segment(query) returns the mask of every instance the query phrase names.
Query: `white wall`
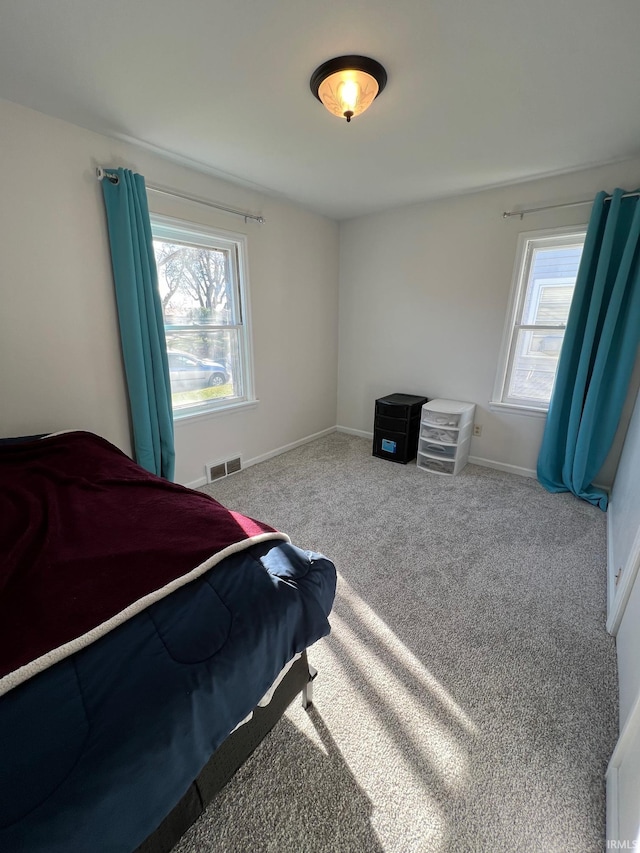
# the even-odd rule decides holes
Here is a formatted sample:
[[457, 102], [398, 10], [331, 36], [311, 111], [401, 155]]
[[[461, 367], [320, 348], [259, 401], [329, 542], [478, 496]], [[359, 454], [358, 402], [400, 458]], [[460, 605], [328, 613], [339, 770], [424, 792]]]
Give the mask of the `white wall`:
[[[619, 716], [620, 736], [610, 762], [607, 774], [607, 840], [631, 841], [639, 837], [640, 817], [640, 654], [640, 556], [640, 401], [639, 395], [628, 429], [612, 491], [608, 515], [609, 545], [609, 570], [610, 586], [608, 627], [617, 629], [616, 642], [618, 665], [620, 712]], [[618, 569], [623, 569], [617, 588], [613, 583], [613, 578]]]
[[[521, 473], [534, 472], [545, 418], [489, 411], [513, 272], [517, 239], [519, 232], [588, 222], [589, 206], [569, 208], [508, 219], [501, 217], [504, 210], [592, 198], [598, 190], [621, 186], [632, 189], [640, 185], [640, 159], [567, 175], [390, 211], [343, 222], [340, 231], [340, 306], [338, 424], [344, 427], [371, 433], [375, 398], [395, 391], [476, 402], [476, 422], [482, 425], [482, 437], [472, 439], [471, 455]], [[610, 483], [624, 433], [622, 428], [611, 460], [597, 480]]]
[[[639, 396], [629, 425], [617, 475], [612, 490], [609, 522], [610, 578], [620, 569], [622, 570], [617, 588], [613, 590], [612, 606], [625, 605], [616, 636], [620, 691], [620, 729], [624, 726], [634, 703], [640, 696], [640, 574], [637, 574], [640, 563], [640, 397]], [[624, 597], [624, 601], [616, 601], [618, 596]]]
[[[247, 461], [339, 424], [355, 430], [372, 431], [374, 398], [396, 390], [475, 401], [483, 435], [472, 440], [471, 454], [519, 471], [534, 470], [544, 419], [491, 412], [489, 408], [512, 274], [518, 232], [586, 222], [588, 207], [559, 210], [504, 221], [504, 209], [586, 198], [617, 185], [636, 187], [640, 182], [640, 160], [354, 219], [338, 225], [294, 205], [180, 166], [147, 151], [0, 100], [0, 142], [3, 166], [0, 220], [3, 235], [0, 435], [78, 427], [98, 432], [129, 452], [130, 434], [101, 191], [93, 173], [96, 165], [123, 165], [145, 174], [147, 181], [264, 214], [268, 222], [262, 226], [195, 205], [150, 194], [152, 210], [248, 234], [257, 404], [255, 409], [190, 421], [177, 426], [177, 479], [186, 483], [202, 478], [204, 463], [239, 451]], [[610, 481], [616, 453], [600, 480]], [[340, 265], [340, 295], [338, 324], [338, 261]]]
[[0, 149], [4, 171], [0, 199], [0, 229], [3, 236], [2, 273], [0, 436], [71, 428], [94, 430], [130, 453], [130, 431], [101, 188], [95, 177], [96, 165], [128, 167], [143, 174], [148, 182], [265, 215], [263, 226], [196, 205], [150, 193], [151, 210], [247, 234], [256, 388], [259, 404], [252, 410], [202, 418], [176, 428], [177, 480], [188, 483], [203, 477], [203, 463], [237, 451], [250, 460], [336, 425], [338, 270], [338, 225], [299, 207], [174, 164], [146, 150], [90, 132], [5, 101], [0, 101]]

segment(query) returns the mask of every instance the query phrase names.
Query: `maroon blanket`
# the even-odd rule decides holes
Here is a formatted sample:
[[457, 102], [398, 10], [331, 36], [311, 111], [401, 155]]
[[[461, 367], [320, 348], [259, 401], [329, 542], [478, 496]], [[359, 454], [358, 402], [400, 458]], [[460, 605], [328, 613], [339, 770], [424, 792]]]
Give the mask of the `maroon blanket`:
[[152, 603], [196, 577], [228, 555], [264, 539], [289, 539], [268, 526], [222, 507], [215, 499], [149, 474], [103, 438], [84, 432], [69, 432], [23, 443], [0, 446], [0, 694], [91, 642]]

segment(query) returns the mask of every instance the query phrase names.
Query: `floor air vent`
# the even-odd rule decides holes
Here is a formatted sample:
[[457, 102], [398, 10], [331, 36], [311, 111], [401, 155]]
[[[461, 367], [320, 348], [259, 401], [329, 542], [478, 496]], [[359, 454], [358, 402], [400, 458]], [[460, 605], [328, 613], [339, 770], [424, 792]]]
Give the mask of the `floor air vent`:
[[209, 463], [206, 466], [206, 478], [208, 483], [210, 483], [242, 470], [241, 457], [237, 456], [227, 460]]
[[241, 457], [237, 457], [227, 461], [226, 464], [227, 474], [229, 475], [237, 472], [241, 470]]

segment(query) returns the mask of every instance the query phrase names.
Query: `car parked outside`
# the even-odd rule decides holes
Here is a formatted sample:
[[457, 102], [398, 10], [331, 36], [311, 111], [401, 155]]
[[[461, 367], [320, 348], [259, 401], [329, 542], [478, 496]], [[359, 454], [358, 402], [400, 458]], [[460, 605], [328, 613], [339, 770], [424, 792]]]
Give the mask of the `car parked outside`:
[[229, 371], [224, 364], [205, 359], [201, 359], [191, 354], [178, 351], [168, 351], [168, 356], [171, 386], [173, 391], [181, 391], [196, 390], [208, 387], [216, 387], [226, 384], [230, 379]]

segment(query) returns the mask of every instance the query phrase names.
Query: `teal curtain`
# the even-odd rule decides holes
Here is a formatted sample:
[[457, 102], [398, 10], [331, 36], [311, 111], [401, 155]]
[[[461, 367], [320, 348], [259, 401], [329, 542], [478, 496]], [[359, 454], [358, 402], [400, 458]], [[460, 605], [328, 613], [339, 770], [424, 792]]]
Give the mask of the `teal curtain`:
[[175, 462], [174, 437], [169, 372], [163, 321], [144, 178], [126, 169], [109, 170], [102, 183], [107, 219], [123, 356], [131, 411], [135, 457], [137, 462], [150, 472], [172, 480]]
[[640, 341], [640, 203], [637, 197], [623, 198], [625, 191], [617, 188], [610, 199], [603, 191], [595, 197], [567, 325], [538, 462], [538, 480], [551, 492], [569, 491], [606, 511], [608, 498], [606, 492], [592, 485], [611, 447], [626, 396]]

